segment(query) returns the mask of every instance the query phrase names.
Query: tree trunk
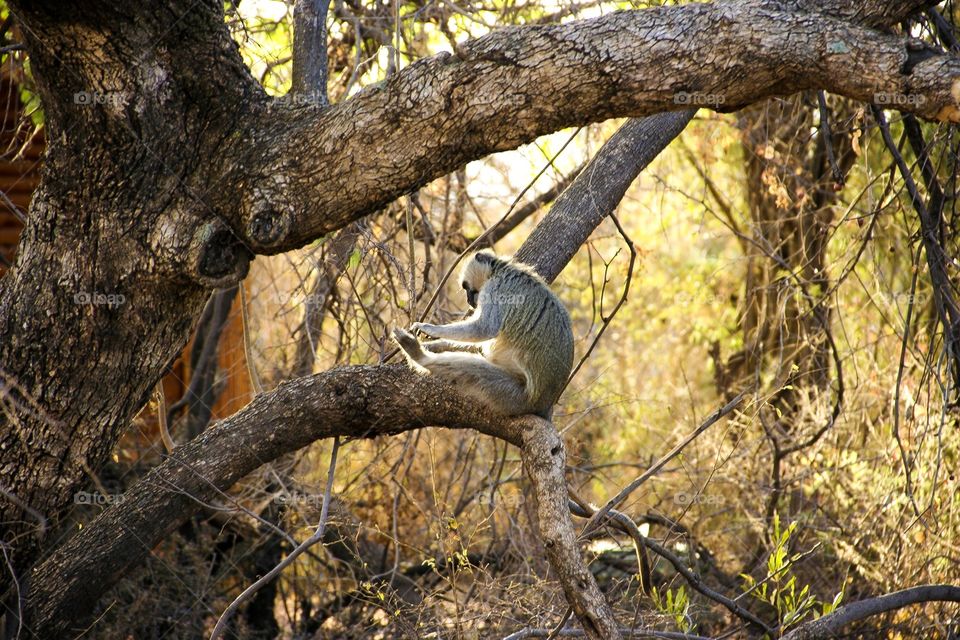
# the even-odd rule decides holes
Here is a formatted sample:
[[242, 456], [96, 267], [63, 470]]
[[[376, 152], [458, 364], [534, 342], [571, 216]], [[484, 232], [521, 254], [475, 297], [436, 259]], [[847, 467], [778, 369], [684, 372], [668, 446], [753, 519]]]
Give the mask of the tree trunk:
[[12, 3], [11, 8], [23, 28], [32, 69], [43, 98], [48, 139], [42, 182], [33, 200], [15, 266], [0, 283], [0, 377], [6, 410], [0, 414], [0, 484], [7, 496], [0, 503], [4, 542], [13, 542], [14, 568], [21, 575], [89, 473], [102, 467], [118, 438], [185, 343], [212, 287], [234, 282], [245, 274], [251, 255], [217, 212], [218, 158], [228, 157], [247, 117], [263, 104], [264, 94], [252, 81], [216, 10], [184, 11], [176, 1], [114, 8], [101, 2], [85, 8], [81, 15], [62, 3]]

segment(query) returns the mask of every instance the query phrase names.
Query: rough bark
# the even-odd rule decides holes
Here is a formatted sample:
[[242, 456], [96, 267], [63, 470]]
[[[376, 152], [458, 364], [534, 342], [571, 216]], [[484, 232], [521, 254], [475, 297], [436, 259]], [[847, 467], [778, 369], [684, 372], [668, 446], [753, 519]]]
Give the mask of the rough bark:
[[[78, 12], [68, 3], [10, 4], [20, 23], [45, 111], [48, 141], [41, 183], [32, 201], [15, 266], [0, 282], [0, 387], [5, 411], [0, 412], [0, 486], [15, 499], [0, 501], [4, 543], [13, 540], [14, 566], [20, 574], [38, 551], [44, 532], [20, 505], [25, 504], [53, 526], [89, 470], [99, 470], [120, 435], [183, 346], [213, 286], [227, 286], [245, 274], [250, 254], [206, 198], [209, 190], [220, 188], [216, 161], [235, 151], [240, 114], [251, 114], [264, 99], [225, 30], [220, 9], [188, 11], [175, 1], [127, 8], [99, 3]], [[0, 593], [11, 577], [5, 570]]]
[[[402, 72], [319, 114], [306, 109], [277, 109], [258, 133], [266, 149], [261, 163], [272, 178], [257, 186], [269, 206], [270, 241], [248, 238], [258, 252], [277, 252], [299, 246], [476, 157], [513, 148], [547, 132], [618, 116], [640, 116], [704, 105], [730, 112], [762, 98], [819, 88], [871, 103], [878, 96], [925, 96], [902, 106], [926, 118], [957, 120], [960, 116], [953, 90], [960, 73], [960, 62], [954, 56], [934, 54], [920, 44], [817, 13], [789, 12], [778, 3], [741, 1], [628, 11], [562, 25], [505, 28], [459, 46], [457, 55], [443, 54], [419, 61]], [[410, 140], [431, 142], [411, 146]]]
[[569, 604], [588, 637], [604, 640], [618, 640], [621, 634], [612, 610], [584, 560], [579, 548], [577, 535], [570, 517], [565, 476], [566, 460], [562, 438], [552, 424], [531, 416], [521, 430], [523, 441], [521, 451], [525, 471], [529, 476], [536, 495], [538, 524], [542, 541], [552, 568], [557, 572]]
[[819, 12], [852, 22], [874, 27], [884, 27], [896, 24], [910, 15], [928, 7], [938, 4], [937, 0], [862, 0], [858, 2], [849, 2], [845, 0], [788, 0], [780, 5], [799, 11]]
[[[299, 420], [281, 429], [274, 428], [278, 418], [263, 416], [261, 404], [297, 406], [318, 421], [330, 417], [312, 413], [327, 384], [350, 390], [355, 383], [351, 373], [358, 373], [360, 388], [389, 388], [387, 399], [394, 392], [412, 402], [437, 402], [440, 406], [434, 416], [447, 416], [450, 409], [442, 387], [429, 396], [396, 385], [393, 376], [402, 374], [393, 367], [380, 379], [366, 379], [385, 369], [337, 369], [338, 382], [325, 376], [314, 376], [312, 384], [290, 383], [281, 399], [273, 399], [276, 392], [260, 397], [240, 413], [215, 427], [218, 435], [192, 441], [125, 494], [123, 502], [105, 512], [34, 571], [32, 580], [49, 588], [35, 588], [31, 594], [29, 616], [35, 627], [63, 633], [71, 622], [80, 628], [93, 611], [98, 597], [121, 576], [140, 563], [145, 554], [201, 506], [257, 467], [319, 438], [340, 435], [370, 437], [391, 432], [386, 425], [391, 419], [401, 430], [438, 423], [421, 417], [410, 422], [366, 413], [369, 403], [361, 396], [349, 396], [334, 410], [345, 411], [354, 401], [366, 409], [353, 417], [361, 423], [368, 420], [375, 426], [361, 434], [350, 431], [350, 425], [324, 425], [334, 430], [326, 434], [298, 429]], [[586, 238], [618, 204], [631, 181], [682, 129], [692, 114], [665, 114], [625, 123], [572, 183], [523, 247], [546, 280], [552, 281]], [[550, 423], [536, 421], [525, 430], [514, 424], [505, 427], [498, 422], [473, 427], [522, 446], [524, 462], [538, 493], [539, 523], [549, 557], [579, 618], [594, 637], [616, 638], [616, 622], [578, 552], [566, 504], [566, 491], [563, 479], [563, 450], [553, 451], [560, 438]], [[228, 448], [220, 440], [228, 435], [237, 438]], [[245, 432], [227, 425], [250, 424]], [[83, 553], [88, 547], [100, 550], [94, 555]], [[265, 439], [273, 446], [268, 450], [260, 449]], [[237, 457], [235, 452], [253, 453], [253, 457]], [[548, 262], [533, 258], [546, 255], [554, 256]], [[201, 463], [209, 469], [201, 475], [197, 470]], [[196, 482], [186, 487], [182, 475]], [[450, 417], [441, 424], [455, 427]], [[167, 500], [156, 492], [172, 494]], [[91, 589], [90, 575], [98, 588]]]
[[326, 21], [330, 0], [297, 0], [294, 9], [294, 29], [292, 77], [290, 97], [299, 102], [314, 102], [319, 106], [326, 106], [329, 102], [327, 91], [328, 58], [327, 53]]

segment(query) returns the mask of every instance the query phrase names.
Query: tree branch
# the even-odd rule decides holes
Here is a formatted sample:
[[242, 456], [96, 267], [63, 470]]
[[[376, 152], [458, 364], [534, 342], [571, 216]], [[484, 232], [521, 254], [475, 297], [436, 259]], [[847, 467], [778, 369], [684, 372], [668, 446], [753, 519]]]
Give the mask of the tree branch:
[[893, 593], [852, 603], [842, 607], [832, 613], [815, 620], [802, 624], [784, 636], [782, 640], [818, 640], [835, 637], [844, 626], [866, 618], [914, 604], [937, 601], [952, 602], [960, 602], [960, 587], [949, 585], [924, 585], [906, 589]]
[[521, 450], [524, 466], [531, 480], [537, 499], [537, 514], [541, 539], [551, 566], [557, 574], [567, 599], [588, 637], [600, 640], [619, 640], [621, 634], [612, 611], [583, 558], [578, 545], [578, 538], [569, 514], [564, 473], [566, 466], [563, 441], [551, 423], [529, 416], [522, 430], [523, 444]]
[[938, 5], [940, 0], [899, 0], [891, 2], [890, 0], [861, 0], [857, 2], [851, 2], [847, 0], [793, 0], [789, 4], [794, 5], [797, 10], [821, 13], [852, 22], [874, 27], [881, 27], [896, 24], [911, 15], [925, 8]]
[[27, 622], [40, 637], [57, 637], [82, 630], [103, 591], [140, 562], [144, 556], [189, 517], [202, 504], [215, 500], [220, 492], [269, 461], [321, 439], [337, 436], [348, 438], [368, 438], [442, 424], [452, 428], [472, 428], [516, 445], [524, 444], [519, 429], [524, 422], [502, 418], [453, 393], [435, 378], [419, 375], [404, 365], [344, 367], [279, 385], [275, 390], [256, 397], [246, 408], [177, 448], [171, 456], [125, 493], [121, 503], [111, 506], [32, 571]]
[[[562, 127], [697, 105], [704, 99], [723, 111], [769, 96], [807, 88], [823, 88], [866, 101], [879, 92], [923, 97], [904, 106], [927, 118], [956, 119], [957, 58], [926, 50], [905, 40], [809, 11], [819, 10], [875, 26], [920, 3], [912, 0], [889, 10], [879, 2], [777, 0], [698, 4], [619, 13], [564, 25], [502, 29], [460, 47], [457, 54], [429, 58], [333, 107], [268, 100], [249, 75], [224, 24], [221, 4], [170, 0], [117, 10], [91, 9], [80, 23], [48, 3], [13, 2], [10, 6], [22, 28], [49, 129], [46, 172], [16, 269], [4, 279], [0, 301], [0, 356], [22, 387], [24, 403], [36, 397], [56, 428], [22, 410], [25, 438], [12, 438], [3, 460], [16, 493], [54, 520], [82, 478], [87, 463], [98, 468], [193, 326], [209, 287], [233, 284], [245, 275], [252, 252], [275, 253], [305, 244], [425, 182], [491, 152], [506, 150]], [[131, 490], [124, 505], [115, 505], [38, 566], [31, 577], [29, 615], [50, 637], [90, 615], [97, 598], [207, 497], [273, 458], [327, 436], [368, 437], [435, 424], [474, 429], [520, 444], [520, 435], [513, 426], [449, 395], [449, 389], [402, 369], [361, 367], [334, 371], [284, 385], [185, 445]], [[72, 303], [78, 289], [95, 286], [137, 296], [129, 305], [103, 313]], [[43, 350], [52, 316], [68, 340]], [[31, 541], [24, 536], [16, 571], [36, 557]], [[92, 246], [102, 249], [93, 263], [77, 252]], [[19, 521], [21, 507], [4, 509], [5, 522]], [[79, 106], [78, 92], [105, 99]], [[83, 162], [95, 150], [103, 163]], [[146, 56], [133, 65], [130, 51]], [[561, 261], [543, 267], [559, 272]], [[104, 401], [103, 388], [117, 391]]]
[[[520, 427], [485, 415], [470, 401], [457, 400], [435, 379], [412, 375], [404, 367], [344, 368], [283, 384], [274, 391], [255, 398], [244, 410], [176, 450], [175, 454], [127, 492], [122, 503], [112, 506], [34, 571], [33, 620], [60, 629], [70, 621], [82, 620], [89, 615], [100, 593], [134, 565], [199, 506], [263, 464], [326, 436], [373, 437], [425, 426], [471, 427], [519, 446], [523, 444]], [[608, 142], [554, 205], [542, 224], [549, 230], [535, 232], [523, 247], [532, 254], [550, 255], [562, 245], [564, 258], [537, 265], [551, 281], [592, 231], [619, 202], [632, 179], [686, 126], [690, 113], [660, 115], [628, 123]], [[566, 490], [554, 497], [546, 488], [553, 482], [543, 475], [537, 477], [542, 506], [541, 528], [560, 536], [550, 558], [565, 565], [556, 569], [576, 582], [563, 584], [585, 628], [591, 625], [608, 633], [617, 633], [591, 574], [578, 571], [584, 566], [577, 550], [568, 547], [564, 531], [573, 529], [566, 508]], [[535, 468], [552, 468], [547, 458], [537, 458], [539, 450], [524, 454]], [[557, 519], [554, 502], [562, 503], [565, 522]], [[67, 584], [55, 591], [43, 585]], [[541, 423], [538, 442], [546, 437]], [[262, 433], [272, 428], [269, 439]]]
[[552, 206], [550, 211], [522, 245], [515, 257], [521, 261], [532, 266], [548, 282], [552, 282], [601, 222], [616, 208], [634, 179], [684, 128], [694, 114], [694, 109], [627, 121], [608, 141]]
[[297, 0], [294, 6], [294, 20], [291, 91], [288, 95], [296, 103], [304, 104], [313, 101], [320, 107], [326, 107], [329, 103], [327, 88], [328, 65], [326, 20], [329, 8], [329, 0]]
[[[456, 55], [442, 54], [419, 61], [395, 75], [324, 111], [276, 103], [263, 119], [249, 152], [265, 179], [251, 182], [247, 163], [242, 220], [236, 221], [256, 253], [276, 253], [300, 246], [476, 158], [517, 147], [549, 132], [611, 118], [706, 106], [729, 112], [761, 99], [808, 89], [823, 89], [869, 103], [881, 98], [929, 119], [960, 120], [954, 86], [960, 79], [960, 59], [918, 43], [816, 13], [798, 12], [791, 2], [745, 2], [684, 5], [620, 13], [559, 25], [504, 28], [463, 44]], [[824, 6], [848, 6], [838, 0]], [[253, 206], [263, 198], [268, 206]]]

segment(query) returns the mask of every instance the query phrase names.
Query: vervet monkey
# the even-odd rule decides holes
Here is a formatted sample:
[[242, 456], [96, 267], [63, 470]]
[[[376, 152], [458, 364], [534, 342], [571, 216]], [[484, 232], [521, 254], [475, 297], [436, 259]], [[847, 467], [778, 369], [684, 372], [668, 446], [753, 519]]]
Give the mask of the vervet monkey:
[[574, 345], [570, 318], [565, 307], [544, 281], [529, 266], [481, 250], [470, 258], [463, 268], [461, 279], [468, 303], [475, 311], [468, 319], [446, 325], [415, 323], [412, 328], [438, 340], [421, 344], [414, 335], [397, 327], [393, 335], [412, 367], [438, 376], [497, 411], [507, 415], [535, 414], [550, 420], [553, 407], [566, 384], [573, 365]]

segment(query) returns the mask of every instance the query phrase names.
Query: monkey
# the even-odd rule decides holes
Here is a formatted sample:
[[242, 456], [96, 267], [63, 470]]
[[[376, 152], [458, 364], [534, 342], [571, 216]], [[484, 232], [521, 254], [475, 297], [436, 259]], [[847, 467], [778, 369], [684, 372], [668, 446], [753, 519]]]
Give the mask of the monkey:
[[465, 394], [478, 400], [499, 413], [511, 416], [533, 414], [550, 420], [554, 406], [566, 384], [572, 369], [574, 344], [571, 321], [566, 308], [541, 277], [525, 264], [484, 250], [472, 255], [462, 268], [461, 281], [472, 315], [464, 320], [445, 325], [414, 323], [411, 329], [439, 340], [422, 343], [410, 332], [396, 327], [392, 335], [412, 368], [438, 376]]

